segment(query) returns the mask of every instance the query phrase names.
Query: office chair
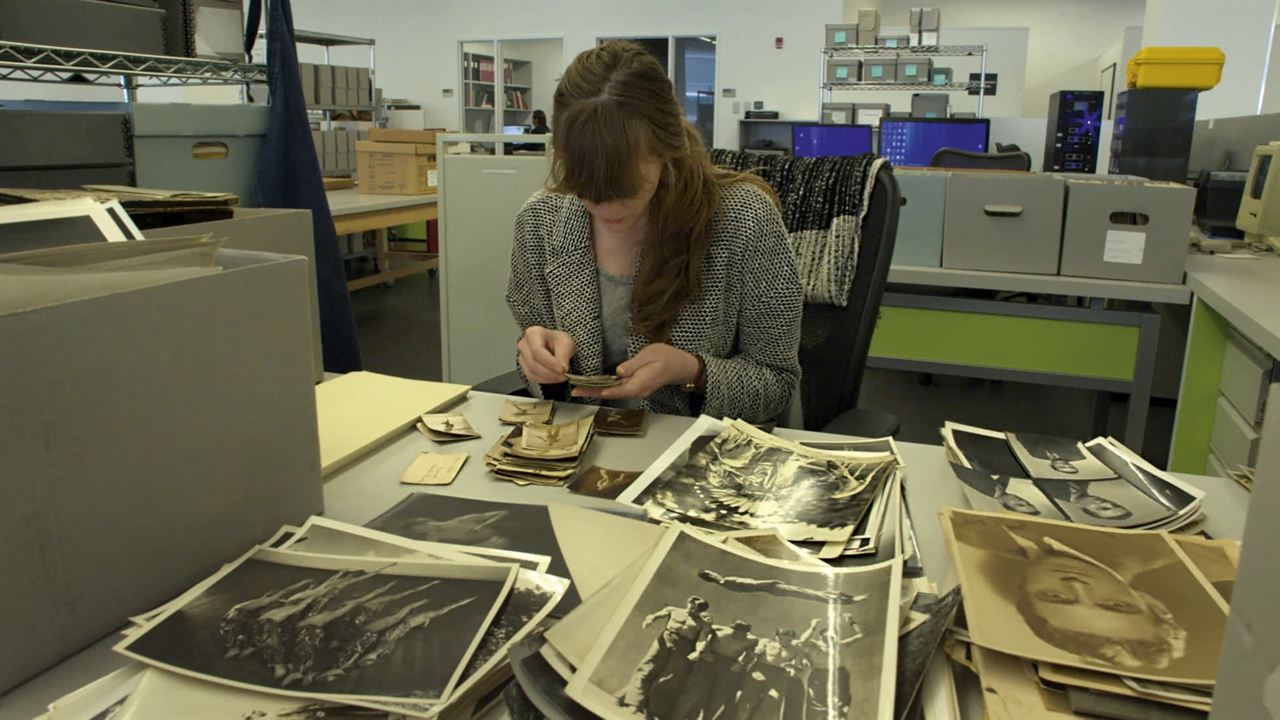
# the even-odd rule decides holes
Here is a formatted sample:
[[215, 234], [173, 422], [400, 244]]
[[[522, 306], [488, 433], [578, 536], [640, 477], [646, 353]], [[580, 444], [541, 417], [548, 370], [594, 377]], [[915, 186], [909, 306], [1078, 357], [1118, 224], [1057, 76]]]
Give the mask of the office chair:
[[1019, 150], [1012, 152], [982, 153], [954, 148], [945, 147], [939, 149], [931, 159], [930, 166], [938, 168], [1007, 170], [1029, 171], [1031, 167], [1031, 157], [1027, 152]]
[[894, 247], [901, 203], [899, 188], [891, 168], [884, 166], [877, 175], [864, 219], [855, 275], [848, 303], [842, 307], [806, 303], [803, 308], [800, 359], [802, 369], [801, 398], [805, 429], [865, 437], [882, 437], [897, 434], [899, 419], [893, 414], [857, 406], [871, 340], [879, 314]]

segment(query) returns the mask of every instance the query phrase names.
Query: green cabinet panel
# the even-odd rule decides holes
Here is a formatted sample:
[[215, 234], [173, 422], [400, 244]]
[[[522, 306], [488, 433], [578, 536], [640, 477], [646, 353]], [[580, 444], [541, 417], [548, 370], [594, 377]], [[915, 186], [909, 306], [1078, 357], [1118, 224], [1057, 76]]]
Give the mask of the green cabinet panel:
[[1133, 376], [1139, 339], [1139, 327], [1069, 320], [987, 314], [974, 312], [888, 306], [882, 306], [880, 319], [872, 339], [870, 354], [875, 357], [890, 358], [1129, 381]]
[[1209, 457], [1215, 405], [1217, 401], [1223, 361], [1230, 324], [1197, 298], [1194, 303], [1179, 395], [1169, 466], [1169, 471], [1205, 475], [1207, 461]]

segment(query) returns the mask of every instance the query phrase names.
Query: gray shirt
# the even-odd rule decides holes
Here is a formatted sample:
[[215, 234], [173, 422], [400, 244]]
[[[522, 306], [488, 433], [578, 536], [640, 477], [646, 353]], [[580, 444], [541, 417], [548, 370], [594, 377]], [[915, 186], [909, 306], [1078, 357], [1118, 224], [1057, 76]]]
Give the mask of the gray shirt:
[[630, 332], [630, 305], [633, 281], [631, 277], [614, 275], [597, 268], [598, 272], [601, 301], [601, 317], [603, 333], [603, 364], [605, 373], [614, 373], [617, 366], [628, 358], [628, 339]]

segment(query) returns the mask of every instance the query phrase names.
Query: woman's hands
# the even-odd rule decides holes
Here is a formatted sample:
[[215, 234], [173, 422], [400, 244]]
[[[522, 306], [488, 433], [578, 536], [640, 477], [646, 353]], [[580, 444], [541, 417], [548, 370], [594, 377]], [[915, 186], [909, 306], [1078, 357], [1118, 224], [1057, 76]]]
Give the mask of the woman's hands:
[[655, 343], [646, 346], [634, 356], [617, 367], [617, 375], [623, 380], [619, 385], [609, 388], [587, 388], [577, 387], [572, 390], [573, 397], [591, 397], [605, 399], [645, 398], [661, 387], [669, 385], [682, 385], [696, 381], [700, 370], [699, 359], [692, 354], [663, 343]]
[[553, 330], [540, 326], [529, 326], [517, 344], [518, 360], [525, 377], [534, 382], [542, 384], [564, 383], [567, 379], [564, 374], [570, 368], [570, 361], [575, 352], [575, 342], [567, 332]]

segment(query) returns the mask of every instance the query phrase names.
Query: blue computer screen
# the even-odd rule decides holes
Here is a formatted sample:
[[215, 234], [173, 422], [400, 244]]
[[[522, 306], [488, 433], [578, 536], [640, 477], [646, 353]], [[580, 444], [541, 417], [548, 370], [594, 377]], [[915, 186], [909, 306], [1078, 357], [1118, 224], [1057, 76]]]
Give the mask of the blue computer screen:
[[980, 152], [987, 152], [989, 134], [989, 120], [956, 121], [952, 120], [886, 119], [880, 121], [880, 154], [896, 166], [928, 166], [937, 150], [947, 147]]
[[800, 157], [852, 156], [872, 152], [872, 130], [871, 126], [851, 125], [795, 125], [793, 129], [793, 139], [794, 155]]

